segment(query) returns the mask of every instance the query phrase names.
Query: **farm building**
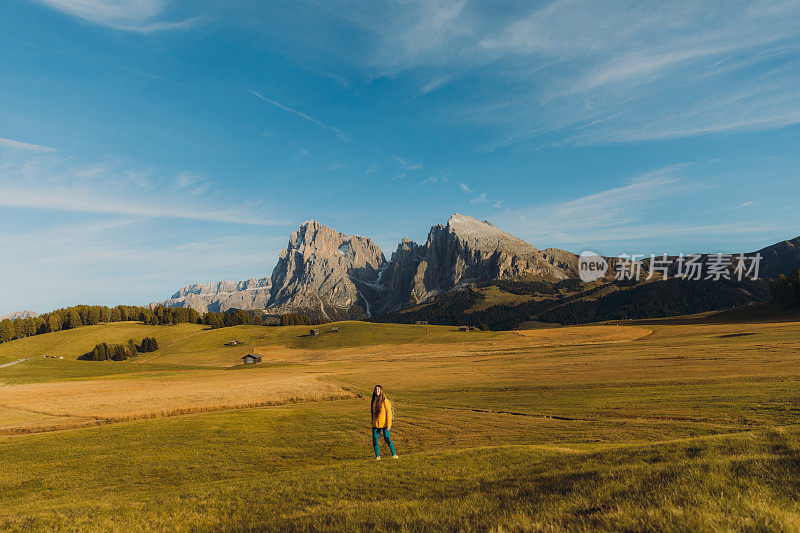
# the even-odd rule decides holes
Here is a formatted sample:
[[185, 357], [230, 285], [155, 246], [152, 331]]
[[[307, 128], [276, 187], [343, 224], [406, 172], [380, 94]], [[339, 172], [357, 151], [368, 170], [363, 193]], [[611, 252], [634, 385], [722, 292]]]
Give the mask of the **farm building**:
[[244, 364], [257, 364], [262, 362], [262, 357], [260, 356], [255, 355], [251, 354], [247, 354], [241, 358]]
[[236, 340], [232, 340], [232, 341], [227, 342], [226, 341], [225, 346], [234, 346], [240, 343]]
[[332, 333], [338, 333], [339, 331], [339, 327], [332, 327], [330, 331]]
[[427, 325], [430, 323], [427, 321], [416, 321], [415, 324], [418, 325]]
[[319, 329], [311, 329], [310, 332], [310, 336], [315, 336], [319, 335], [320, 332]]

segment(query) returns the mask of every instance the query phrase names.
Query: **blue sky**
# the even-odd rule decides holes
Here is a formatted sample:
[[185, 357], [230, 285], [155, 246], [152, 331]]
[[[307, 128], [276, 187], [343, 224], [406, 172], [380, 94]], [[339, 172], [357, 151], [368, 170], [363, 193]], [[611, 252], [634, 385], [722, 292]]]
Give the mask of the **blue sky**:
[[388, 257], [402, 236], [424, 241], [429, 227], [459, 212], [486, 219], [542, 248], [552, 246], [580, 252], [588, 248], [605, 254], [750, 251], [800, 234], [800, 175], [800, 2], [787, 2], [417, 1], [392, 2], [165, 0], [6, 0], [0, 4], [0, 260], [0, 314], [28, 308], [41, 312], [73, 303], [142, 304], [165, 298], [187, 283], [268, 275], [290, 232], [305, 220], [316, 219], [343, 232], [375, 237]]

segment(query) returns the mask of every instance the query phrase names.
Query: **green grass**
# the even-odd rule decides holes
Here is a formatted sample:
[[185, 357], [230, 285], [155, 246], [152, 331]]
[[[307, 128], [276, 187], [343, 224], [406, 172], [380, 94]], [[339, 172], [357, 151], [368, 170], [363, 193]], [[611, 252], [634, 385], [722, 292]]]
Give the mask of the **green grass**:
[[[152, 354], [145, 354], [136, 361], [191, 365], [231, 366], [254, 346], [270, 345], [312, 350], [344, 348], [381, 344], [444, 343], [458, 343], [464, 340], [465, 334], [453, 327], [381, 324], [352, 321], [312, 327], [321, 330], [320, 336], [309, 336], [311, 326], [272, 327], [264, 326], [242, 326], [214, 329], [194, 324], [181, 324], [173, 326], [150, 326], [132, 322], [122, 322], [83, 327], [30, 337], [0, 344], [0, 363], [28, 357], [41, 358], [47, 355], [73, 360], [90, 351], [98, 343], [124, 343], [130, 338], [138, 342], [146, 336], [156, 337], [160, 349]], [[471, 339], [477, 337], [488, 340], [506, 338], [510, 333], [486, 332], [470, 332]], [[238, 346], [224, 346], [230, 340], [239, 340]], [[329, 333], [332, 326], [340, 327], [339, 333]], [[0, 382], [5, 374], [0, 368]]]
[[12, 529], [201, 529], [421, 529], [655, 529], [660, 530], [755, 529], [789, 530], [800, 527], [800, 479], [791, 474], [800, 471], [797, 427], [641, 444], [601, 446], [591, 444], [551, 445], [525, 421], [510, 423], [508, 415], [493, 415], [510, 430], [493, 436], [484, 428], [487, 418], [448, 416], [437, 426], [398, 423], [394, 433], [401, 460], [376, 463], [370, 459], [369, 439], [360, 402], [338, 401], [323, 406], [297, 406], [196, 415], [7, 439], [0, 444], [0, 525]]
[[175, 372], [195, 368], [188, 365], [183, 366], [177, 365], [140, 363], [132, 361], [107, 361], [101, 362], [33, 358], [27, 361], [0, 370], [0, 382], [9, 385], [16, 384], [103, 378], [101, 377], [146, 376], [154, 373]]

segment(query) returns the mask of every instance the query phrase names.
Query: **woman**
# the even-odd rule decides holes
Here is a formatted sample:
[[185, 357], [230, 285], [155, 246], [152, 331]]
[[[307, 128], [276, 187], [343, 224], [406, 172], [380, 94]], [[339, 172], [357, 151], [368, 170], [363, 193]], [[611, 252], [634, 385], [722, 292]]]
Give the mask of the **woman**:
[[391, 440], [390, 433], [393, 415], [393, 410], [391, 402], [384, 396], [381, 385], [376, 385], [373, 392], [371, 402], [372, 430], [372, 441], [376, 458], [376, 461], [381, 459], [379, 449], [379, 437], [382, 431], [385, 440], [392, 454], [393, 460], [398, 458]]

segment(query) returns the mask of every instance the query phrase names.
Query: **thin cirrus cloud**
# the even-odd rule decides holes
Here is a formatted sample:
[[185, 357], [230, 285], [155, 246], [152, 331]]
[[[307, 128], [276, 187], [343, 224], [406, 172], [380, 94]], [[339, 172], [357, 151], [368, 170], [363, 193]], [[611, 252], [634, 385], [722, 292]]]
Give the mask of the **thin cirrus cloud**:
[[293, 114], [309, 122], [334, 133], [340, 140], [348, 142], [354, 141], [354, 138], [342, 130], [334, 126], [325, 123], [303, 112], [266, 97], [254, 90], [249, 90], [250, 94], [261, 100], [270, 104], [282, 110]]
[[67, 14], [107, 27], [115, 29], [143, 33], [167, 30], [184, 29], [192, 26], [199, 20], [194, 18], [172, 21], [161, 20], [168, 3], [163, 0], [31, 0]]
[[631, 230], [638, 235], [637, 228], [656, 201], [682, 194], [694, 187], [678, 177], [679, 167], [667, 167], [652, 171], [630, 180], [625, 184], [596, 192], [566, 201], [504, 210], [495, 217], [501, 226], [513, 227], [523, 237], [535, 243], [547, 240], [547, 245], [578, 243], [593, 241], [623, 240], [634, 237]]
[[56, 149], [51, 147], [4, 138], [0, 138], [0, 147], [10, 150], [17, 151], [40, 153], [47, 153], [56, 151]]
[[656, 140], [728, 132], [769, 129], [800, 123], [800, 93], [796, 91], [800, 52], [800, 3], [791, 0], [686, 2], [678, 0], [636, 3], [587, 0], [557, 0], [544, 3], [516, 2], [489, 4], [475, 0], [443, 0], [392, 4], [390, 21], [382, 20], [382, 11], [391, 7], [341, 4], [335, 12], [368, 36], [370, 54], [356, 54], [350, 49], [341, 49], [342, 61], [354, 61], [374, 78], [403, 79], [418, 87], [419, 98], [445, 91], [436, 101], [441, 117], [461, 125], [467, 123], [488, 130], [488, 140], [480, 147], [487, 151], [521, 143], [589, 145]]
[[218, 191], [210, 191], [211, 183], [204, 176], [182, 171], [171, 179], [145, 171], [128, 169], [115, 164], [76, 165], [65, 159], [46, 154], [30, 157], [0, 157], [0, 205], [9, 207], [58, 211], [158, 218], [168, 218], [262, 226], [283, 225], [281, 221], [265, 217], [260, 206], [230, 202]]
[[[656, 238], [663, 240], [674, 237], [687, 237], [774, 232], [785, 228], [785, 222], [765, 219], [758, 223], [715, 217], [713, 212], [708, 213], [708, 223], [698, 219], [692, 223], [679, 223], [671, 215], [670, 202], [679, 202], [703, 192], [708, 192], [713, 186], [701, 181], [688, 179], [684, 173], [689, 164], [679, 164], [656, 169], [629, 180], [623, 184], [569, 200], [531, 206], [505, 209], [493, 217], [499, 226], [512, 228], [521, 237], [535, 244], [573, 249], [575, 245], [627, 246], [635, 241], [651, 243]], [[666, 252], [669, 250], [651, 250], [646, 252]]]

